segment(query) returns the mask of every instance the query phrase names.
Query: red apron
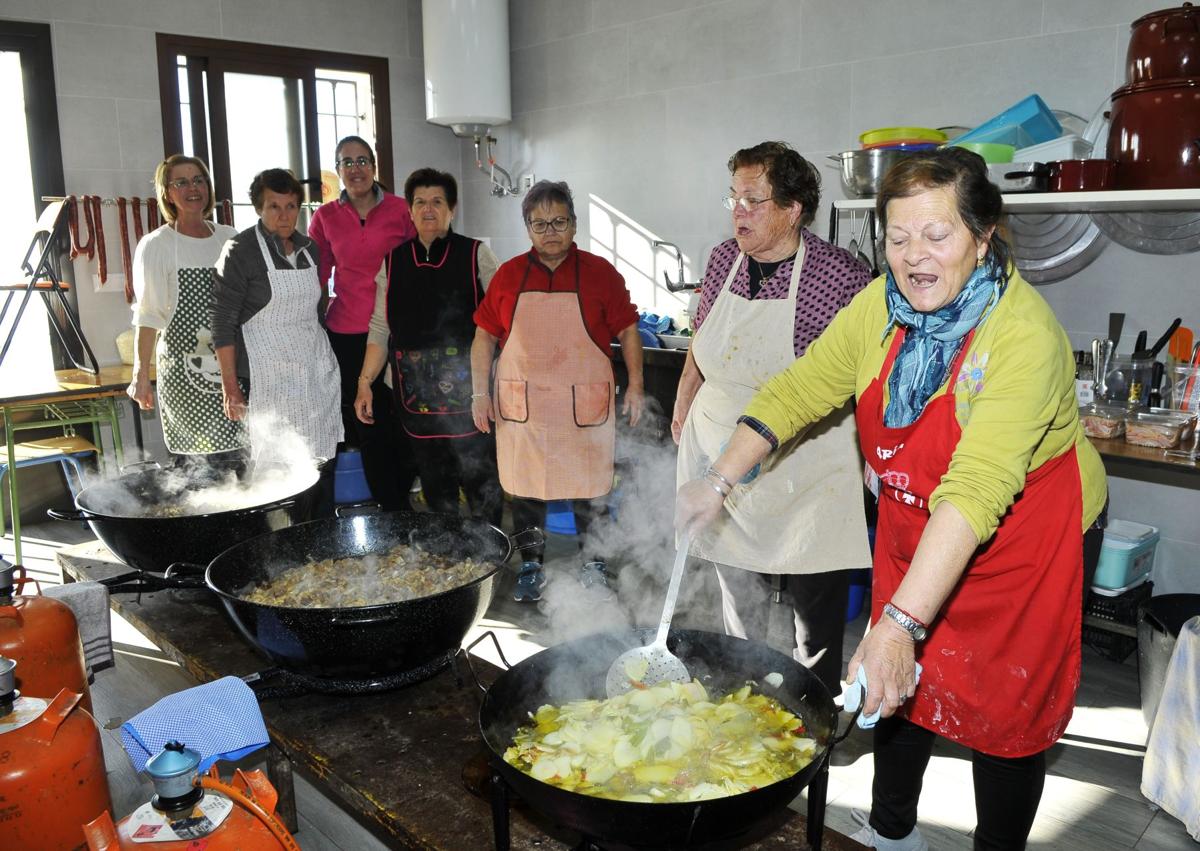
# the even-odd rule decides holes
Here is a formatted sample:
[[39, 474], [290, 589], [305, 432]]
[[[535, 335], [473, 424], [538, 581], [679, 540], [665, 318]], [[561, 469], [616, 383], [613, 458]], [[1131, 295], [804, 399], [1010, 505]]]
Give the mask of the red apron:
[[[993, 538], [976, 550], [957, 586], [930, 627], [928, 639], [916, 647], [916, 658], [925, 669], [915, 695], [898, 713], [922, 727], [971, 748], [1000, 757], [1021, 757], [1045, 750], [1062, 735], [1070, 719], [1080, 672], [1082, 552], [1082, 493], [1074, 448], [1029, 473], [1023, 490], [1003, 518]], [[856, 416], [863, 456], [880, 479], [879, 512], [874, 559], [872, 624], [878, 619], [906, 573], [929, 517], [928, 499], [945, 474], [962, 432], [956, 418], [953, 388], [973, 334], [965, 340], [951, 367], [948, 391], [930, 400], [917, 421], [903, 428], [884, 426], [884, 386], [905, 333], [898, 331], [879, 375], [859, 398]]]

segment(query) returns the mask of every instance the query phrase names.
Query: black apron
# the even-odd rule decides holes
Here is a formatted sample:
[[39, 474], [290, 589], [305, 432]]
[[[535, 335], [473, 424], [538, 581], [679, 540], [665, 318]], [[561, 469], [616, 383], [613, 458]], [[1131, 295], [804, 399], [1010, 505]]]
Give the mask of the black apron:
[[477, 266], [477, 241], [452, 232], [432, 244], [428, 250], [415, 238], [395, 249], [390, 256], [387, 310], [401, 422], [407, 434], [415, 438], [457, 438], [478, 434], [471, 412], [472, 385], [470, 351], [475, 332], [474, 312], [483, 297]]

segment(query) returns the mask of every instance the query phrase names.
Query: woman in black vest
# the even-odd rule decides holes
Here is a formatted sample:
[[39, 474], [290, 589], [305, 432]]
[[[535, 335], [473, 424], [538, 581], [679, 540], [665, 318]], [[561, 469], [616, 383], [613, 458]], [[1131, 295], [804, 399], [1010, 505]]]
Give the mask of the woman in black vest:
[[486, 244], [455, 233], [450, 229], [457, 202], [457, 185], [453, 175], [424, 167], [410, 174], [403, 187], [418, 236], [393, 249], [377, 276], [377, 296], [354, 408], [361, 422], [373, 421], [371, 385], [390, 357], [395, 367], [393, 375], [401, 423], [411, 441], [426, 502], [433, 511], [457, 514], [460, 488], [465, 492], [472, 515], [499, 526], [503, 504], [496, 465], [494, 436], [477, 431], [472, 416], [470, 348], [475, 332], [473, 314], [500, 262]]

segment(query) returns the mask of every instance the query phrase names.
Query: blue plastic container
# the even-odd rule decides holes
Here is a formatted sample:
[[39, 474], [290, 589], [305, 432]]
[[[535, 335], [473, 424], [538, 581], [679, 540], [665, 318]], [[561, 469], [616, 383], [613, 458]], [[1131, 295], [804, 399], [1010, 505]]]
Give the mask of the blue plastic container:
[[962, 142], [986, 142], [1014, 145], [1017, 149], [1053, 140], [1063, 134], [1062, 126], [1038, 94], [1033, 94], [954, 140], [950, 144]]
[[356, 449], [345, 449], [337, 454], [335, 468], [334, 499], [337, 504], [359, 503], [371, 500], [372, 496], [365, 475], [360, 452]]
[[548, 501], [546, 512], [545, 531], [562, 535], [575, 535], [577, 531], [575, 523], [575, 518], [571, 501], [567, 500]]
[[846, 616], [846, 621], [851, 622], [858, 618], [862, 612], [865, 604], [870, 598], [871, 579], [872, 573], [870, 568], [852, 571], [850, 582]]

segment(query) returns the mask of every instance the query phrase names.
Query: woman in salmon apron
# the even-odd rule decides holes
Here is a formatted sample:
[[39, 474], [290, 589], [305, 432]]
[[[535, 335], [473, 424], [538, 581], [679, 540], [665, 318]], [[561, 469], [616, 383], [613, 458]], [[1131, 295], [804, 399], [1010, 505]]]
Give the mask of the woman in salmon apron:
[[[566, 182], [538, 182], [522, 201], [522, 213], [533, 246], [531, 251], [502, 264], [474, 316], [477, 329], [472, 348], [472, 414], [476, 427], [487, 434], [495, 423], [500, 486], [511, 495], [514, 527], [543, 526], [548, 500], [573, 500], [578, 533], [585, 547], [590, 522], [613, 486], [616, 412], [610, 341], [619, 338], [628, 376], [621, 412], [636, 426], [643, 408], [642, 346], [637, 330], [637, 313], [619, 272], [602, 258], [579, 249], [574, 242], [576, 220], [572, 196]], [[542, 566], [542, 547], [523, 549], [523, 563], [514, 594], [516, 601], [537, 601], [546, 582]], [[587, 550], [579, 581], [598, 598], [611, 596], [607, 564], [601, 554]], [[496, 363], [493, 393], [492, 360], [498, 343], [503, 349]]]
[[137, 245], [133, 265], [133, 286], [136, 297], [133, 324], [137, 330], [133, 377], [127, 393], [145, 411], [155, 407], [149, 367], [154, 360], [161, 423], [167, 451], [178, 456], [210, 456], [241, 451], [247, 440], [241, 423], [228, 420], [223, 414], [220, 375], [212, 342], [210, 305], [215, 265], [226, 241], [236, 234], [234, 228], [208, 221], [214, 206], [211, 178], [202, 160], [177, 154], [165, 159], [156, 169], [155, 180], [158, 207], [167, 223], [146, 235]]
[[[731, 193], [725, 204], [732, 212], [733, 237], [712, 250], [695, 319], [696, 329], [677, 391], [672, 431], [678, 444], [677, 479], [680, 485], [698, 476], [728, 441], [745, 406], [769, 378], [791, 364], [870, 278], [868, 270], [849, 253], [822, 240], [807, 230], [819, 203], [819, 176], [812, 165], [783, 142], [764, 142], [730, 157]], [[773, 644], [810, 667], [835, 694], [839, 691], [850, 569], [870, 567], [862, 488], [862, 468], [852, 416], [848, 405], [816, 432], [780, 452], [758, 470], [755, 486], [732, 495], [720, 520], [691, 543], [690, 553], [713, 564], [721, 589], [726, 634]]]
[[685, 528], [703, 527], [722, 512], [729, 487], [793, 436], [854, 396], [860, 445], [878, 485], [879, 514], [874, 561], [872, 627], [851, 660], [846, 679], [865, 681], [864, 715], [882, 714], [874, 733], [875, 774], [870, 822], [854, 838], [882, 850], [927, 848], [916, 825], [921, 780], [937, 735], [971, 748], [978, 824], [973, 834], [976, 849], [1024, 848], [1045, 778], [1045, 751], [1062, 735], [1070, 719], [1079, 677], [1083, 542], [1105, 501], [1104, 467], [1079, 425], [1069, 341], [1044, 300], [1015, 272], [1008, 247], [998, 231], [1003, 202], [980, 157], [955, 147], [909, 158], [887, 173], [876, 208], [885, 237], [889, 271], [860, 293], [798, 361], [768, 383], [747, 408], [728, 447], [704, 475], [680, 488], [677, 521]]
[[252, 457], [258, 462], [270, 460], [295, 464], [315, 461], [322, 473], [316, 515], [333, 514], [333, 460], [344, 432], [340, 408], [340, 377], [337, 362], [321, 323], [325, 299], [318, 277], [318, 254], [312, 241], [296, 228], [304, 190], [289, 170], [271, 168], [254, 177], [249, 193], [260, 221], [229, 241], [218, 262], [213, 302], [213, 336], [221, 372], [225, 415], [231, 420], [247, 420]]

